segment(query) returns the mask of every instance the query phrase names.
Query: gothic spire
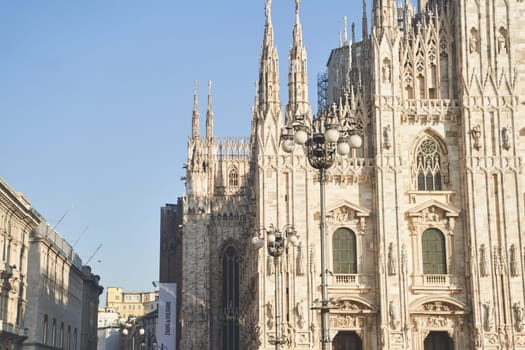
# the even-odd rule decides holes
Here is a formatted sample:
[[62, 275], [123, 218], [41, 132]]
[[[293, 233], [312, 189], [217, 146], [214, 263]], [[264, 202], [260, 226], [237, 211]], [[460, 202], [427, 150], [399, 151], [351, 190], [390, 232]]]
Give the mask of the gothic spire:
[[192, 139], [198, 139], [199, 137], [199, 122], [198, 101], [198, 82], [196, 79], [194, 82], [194, 101], [192, 117]]
[[279, 91], [279, 83], [278, 55], [274, 43], [274, 37], [273, 28], [271, 20], [271, 0], [266, 0], [265, 10], [266, 18], [264, 36], [261, 53], [257, 97], [256, 99], [258, 102], [257, 110], [265, 116], [270, 108], [273, 106], [280, 106]]
[[344, 45], [348, 45], [348, 32], [347, 23], [348, 19], [345, 15], [343, 18], [344, 22]]
[[363, 6], [362, 4], [363, 9], [362, 22], [362, 39], [363, 41], [367, 39], [368, 37], [368, 24], [367, 17], [366, 4], [366, 0], [363, 0]]
[[293, 42], [289, 55], [290, 63], [288, 79], [288, 85], [289, 95], [288, 104], [286, 108], [286, 123], [288, 124], [295, 116], [300, 115], [310, 117], [311, 109], [308, 100], [308, 86], [307, 63], [307, 57], [306, 50], [302, 42], [302, 29], [299, 16], [300, 4], [300, 0], [295, 0], [295, 22], [293, 30]]
[[211, 90], [212, 82], [210, 79], [208, 82], [208, 102], [206, 118], [206, 139], [209, 140], [213, 139], [213, 116], [212, 101], [212, 97]]

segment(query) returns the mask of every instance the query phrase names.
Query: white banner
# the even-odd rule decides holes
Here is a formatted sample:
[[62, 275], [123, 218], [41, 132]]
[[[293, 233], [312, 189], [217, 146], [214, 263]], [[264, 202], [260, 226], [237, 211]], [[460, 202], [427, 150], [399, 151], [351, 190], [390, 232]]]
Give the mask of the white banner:
[[157, 336], [158, 348], [162, 350], [176, 350], [176, 283], [159, 283], [159, 290], [158, 315]]

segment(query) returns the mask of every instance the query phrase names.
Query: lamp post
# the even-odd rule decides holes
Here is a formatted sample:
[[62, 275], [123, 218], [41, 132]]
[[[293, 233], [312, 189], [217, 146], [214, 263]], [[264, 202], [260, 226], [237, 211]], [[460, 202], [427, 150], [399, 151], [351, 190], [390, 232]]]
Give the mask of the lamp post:
[[269, 255], [273, 257], [275, 273], [275, 348], [276, 350], [280, 349], [280, 345], [286, 343], [286, 339], [281, 338], [280, 319], [280, 290], [279, 267], [279, 259], [286, 247], [287, 241], [288, 241], [294, 246], [298, 246], [298, 237], [295, 228], [291, 225], [287, 225], [280, 229], [271, 224], [268, 228], [261, 228], [255, 237], [253, 237], [252, 242], [257, 249], [261, 249], [264, 244], [264, 234], [266, 235], [267, 249]]
[[[132, 344], [131, 345], [131, 350], [135, 350], [135, 342], [136, 334], [134, 329], [132, 329], [132, 333], [129, 332], [128, 328], [134, 328], [134, 325], [130, 325], [130, 326], [123, 329], [122, 332], [123, 335], [126, 336], [130, 335]], [[142, 337], [144, 336], [145, 332], [144, 328], [140, 328], [138, 331], [139, 336]], [[144, 344], [142, 341], [140, 344], [142, 348]], [[124, 348], [128, 349], [127, 343], [126, 341], [126, 347]]]
[[329, 317], [330, 307], [328, 303], [325, 237], [326, 222], [325, 207], [325, 180], [326, 170], [334, 165], [337, 153], [341, 156], [347, 156], [352, 148], [361, 148], [363, 126], [361, 122], [347, 110], [337, 108], [334, 103], [332, 109], [314, 119], [311, 124], [305, 115], [296, 116], [292, 124], [287, 127], [285, 132], [281, 137], [283, 151], [292, 153], [296, 145], [305, 146], [308, 160], [311, 166], [319, 171], [320, 195], [320, 211], [321, 215], [320, 230], [321, 270], [321, 286], [322, 292], [320, 309], [321, 313], [321, 336], [322, 350], [330, 350], [331, 338], [329, 332]]

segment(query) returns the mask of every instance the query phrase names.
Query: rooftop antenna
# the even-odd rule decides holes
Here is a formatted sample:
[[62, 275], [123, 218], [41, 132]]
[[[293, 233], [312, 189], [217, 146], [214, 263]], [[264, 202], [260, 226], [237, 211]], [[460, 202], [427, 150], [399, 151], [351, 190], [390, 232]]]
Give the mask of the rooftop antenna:
[[103, 245], [102, 243], [100, 244], [99, 245], [90, 257], [85, 264], [86, 265], [90, 264], [89, 263], [92, 259], [102, 246]]
[[52, 228], [53, 231], [55, 231], [56, 227], [60, 224], [65, 217], [74, 206], [72, 204], [71, 208], [66, 210], [66, 211], [58, 221]]
[[80, 240], [88, 229], [88, 226], [86, 226], [79, 236], [75, 241], [72, 246], [73, 249]]

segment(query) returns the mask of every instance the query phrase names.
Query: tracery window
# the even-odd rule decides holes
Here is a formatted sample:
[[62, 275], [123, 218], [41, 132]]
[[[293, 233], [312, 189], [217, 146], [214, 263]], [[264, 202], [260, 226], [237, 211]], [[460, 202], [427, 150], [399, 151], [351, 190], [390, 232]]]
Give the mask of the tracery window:
[[446, 257], [446, 253], [445, 238], [443, 234], [439, 229], [431, 228], [424, 231], [422, 237], [422, 246], [423, 268], [423, 274], [447, 274]]
[[231, 187], [235, 187], [239, 186], [239, 176], [236, 168], [232, 167], [229, 171], [228, 179], [230, 188]]
[[417, 161], [417, 188], [421, 191], [440, 191], [442, 188], [441, 163], [441, 156], [438, 143], [433, 139], [427, 137], [422, 141], [417, 150], [416, 163]]
[[239, 258], [237, 250], [233, 247], [229, 246], [224, 253], [222, 261], [223, 265], [222, 307], [222, 315], [223, 323], [222, 328], [223, 332], [222, 347], [223, 350], [240, 350], [239, 318], [239, 303], [240, 299], [239, 292], [240, 279], [239, 262]]
[[334, 274], [356, 274], [357, 272], [356, 236], [352, 231], [346, 228], [338, 228], [334, 234], [332, 240], [333, 270]]

